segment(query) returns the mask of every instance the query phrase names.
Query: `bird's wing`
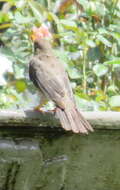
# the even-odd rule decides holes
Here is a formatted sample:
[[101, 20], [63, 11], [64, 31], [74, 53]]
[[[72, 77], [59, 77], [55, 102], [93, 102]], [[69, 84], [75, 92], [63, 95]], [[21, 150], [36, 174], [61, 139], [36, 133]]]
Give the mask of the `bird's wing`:
[[68, 79], [68, 74], [66, 72], [63, 77], [64, 77], [64, 79], [65, 87], [71, 100], [74, 101], [75, 101], [74, 98], [72, 89], [69, 78]]
[[69, 78], [68, 79], [68, 75], [66, 71], [65, 72], [65, 67], [64, 66], [59, 60], [57, 57], [54, 57], [54, 62], [57, 63], [57, 67], [58, 71], [60, 74], [60, 76], [63, 82], [64, 82], [65, 88], [70, 99], [74, 102], [75, 101], [74, 98], [72, 89]]
[[[55, 69], [56, 64], [54, 65], [55, 67], [51, 68], [48, 68], [45, 62], [44, 64], [41, 60], [36, 57], [35, 57], [30, 61], [29, 72], [30, 78], [36, 86], [37, 88], [41, 89], [46, 96], [47, 96], [56, 103], [56, 104], [64, 109], [64, 102], [63, 100], [66, 95], [66, 90], [65, 83], [62, 76], [63, 74], [62, 72], [61, 74], [59, 69]], [[59, 75], [60, 73], [61, 77], [57, 75]]]

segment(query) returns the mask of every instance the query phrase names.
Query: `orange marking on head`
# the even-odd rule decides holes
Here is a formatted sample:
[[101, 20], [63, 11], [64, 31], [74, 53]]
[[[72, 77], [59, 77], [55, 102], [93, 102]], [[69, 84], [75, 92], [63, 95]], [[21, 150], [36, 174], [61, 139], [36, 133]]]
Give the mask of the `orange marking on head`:
[[47, 38], [51, 37], [51, 34], [46, 26], [42, 25], [44, 26], [38, 27], [40, 28], [34, 27], [33, 26], [32, 33], [31, 37], [33, 41], [45, 38]]

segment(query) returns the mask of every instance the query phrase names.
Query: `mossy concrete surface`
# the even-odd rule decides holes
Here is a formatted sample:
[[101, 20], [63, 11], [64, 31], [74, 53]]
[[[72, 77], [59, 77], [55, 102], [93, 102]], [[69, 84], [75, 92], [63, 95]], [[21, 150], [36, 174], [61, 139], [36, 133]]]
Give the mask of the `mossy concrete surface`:
[[64, 133], [54, 132], [46, 129], [43, 133], [36, 129], [29, 131], [28, 128], [23, 130], [23, 128], [15, 129], [4, 129], [0, 129], [0, 190], [120, 190], [120, 130], [99, 130], [87, 136], [83, 136], [69, 133]]

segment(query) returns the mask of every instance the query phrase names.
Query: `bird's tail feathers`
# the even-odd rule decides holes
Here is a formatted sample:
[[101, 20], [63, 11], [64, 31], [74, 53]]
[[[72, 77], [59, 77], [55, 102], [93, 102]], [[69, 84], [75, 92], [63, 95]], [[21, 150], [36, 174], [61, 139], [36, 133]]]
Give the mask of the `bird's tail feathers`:
[[58, 107], [57, 109], [56, 107], [56, 115], [60, 120], [61, 124], [64, 129], [68, 131], [71, 130], [76, 133], [79, 133], [88, 134], [88, 131], [93, 131], [92, 127], [91, 126], [88, 122], [81, 114], [77, 108], [73, 107], [72, 109], [68, 110], [69, 109], [62, 110], [62, 109]]

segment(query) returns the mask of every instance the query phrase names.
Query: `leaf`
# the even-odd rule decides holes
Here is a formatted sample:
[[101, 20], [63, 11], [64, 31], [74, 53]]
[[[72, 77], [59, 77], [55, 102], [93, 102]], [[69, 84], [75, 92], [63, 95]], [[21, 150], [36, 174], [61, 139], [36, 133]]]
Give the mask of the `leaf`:
[[8, 22], [10, 20], [8, 14], [1, 11], [0, 14], [0, 23]]
[[[70, 7], [73, 3], [73, 0], [65, 0], [63, 1], [59, 1], [59, 3], [56, 10], [54, 11], [57, 12], [61, 12], [61, 13], [65, 12], [68, 7], [69, 9], [69, 5]], [[58, 4], [58, 1], [57, 2]]]
[[60, 33], [64, 32], [63, 27], [60, 22], [59, 18], [53, 13], [52, 12], [48, 12], [47, 15], [48, 19], [50, 20], [54, 20], [55, 24], [56, 22], [58, 32]]
[[100, 34], [110, 34], [110, 32], [109, 32], [104, 28], [99, 28], [98, 31]]
[[108, 90], [107, 88], [108, 92], [117, 92], [115, 91], [119, 90], [117, 86], [113, 85], [108, 86]]
[[22, 64], [14, 64], [13, 66], [15, 78], [17, 79], [24, 78], [24, 71], [25, 69]]
[[68, 67], [67, 72], [68, 70], [69, 77], [72, 79], [77, 79], [81, 78], [81, 74], [79, 70], [73, 67]]
[[28, 1], [28, 3], [35, 17], [40, 24], [41, 24], [43, 20], [43, 16], [42, 15], [43, 11], [45, 11], [45, 8], [39, 3], [32, 0]]
[[28, 1], [22, 0], [20, 0], [16, 2], [16, 7], [20, 9], [24, 7], [27, 2]]
[[108, 69], [105, 65], [101, 64], [96, 64], [93, 68], [94, 73], [99, 77], [105, 75], [107, 73]]
[[77, 107], [82, 110], [85, 111], [87, 110], [88, 111], [98, 110], [99, 104], [97, 102], [93, 101], [88, 101], [82, 98], [81, 98], [77, 95], [75, 95], [75, 99]]
[[104, 62], [104, 64], [120, 64], [120, 59], [115, 60], [109, 61]]
[[110, 43], [106, 38], [101, 35], [97, 35], [97, 39], [103, 43], [105, 45], [109, 47], [112, 47], [111, 41]]
[[79, 0], [77, 1], [81, 4], [79, 5], [82, 5], [84, 9], [88, 8], [88, 4], [89, 4], [88, 0]]
[[96, 3], [94, 3], [96, 7], [96, 14], [101, 16], [105, 16], [105, 15], [107, 11], [107, 10], [104, 3], [101, 3], [96, 1]]
[[118, 24], [114, 25], [116, 24], [110, 24], [109, 26], [109, 30], [112, 31], [118, 32], [119, 34], [120, 29], [120, 25]]
[[[72, 44], [76, 44], [75, 36], [73, 32], [73, 31], [68, 30], [70, 31], [68, 32], [60, 33], [60, 34], [63, 39], [61, 40], [65, 43], [70, 44], [74, 45]], [[75, 48], [75, 50], [76, 50], [76, 49]]]
[[6, 82], [5, 74], [8, 72], [13, 73], [13, 66], [12, 68], [13, 63], [6, 57], [4, 55], [0, 54], [0, 86], [6, 85], [7, 81]]
[[65, 20], [63, 19], [59, 21], [61, 22], [59, 23], [63, 24], [66, 29], [73, 30], [78, 30], [78, 28], [75, 22], [70, 20]]
[[110, 98], [109, 99], [109, 105], [112, 107], [120, 107], [120, 95], [117, 95], [113, 96]]
[[101, 94], [97, 95], [97, 97], [95, 99], [97, 102], [104, 101], [108, 98], [107, 97], [105, 94]]
[[96, 45], [94, 41], [92, 40], [87, 40], [86, 43], [88, 46], [94, 48]]
[[15, 55], [13, 51], [9, 48], [5, 47], [4, 47], [0, 49], [0, 52], [10, 59], [11, 61], [15, 61]]
[[78, 90], [76, 86], [76, 93], [74, 93], [78, 96], [80, 97], [78, 98], [86, 99], [84, 100], [90, 101], [90, 97], [85, 93], [84, 92], [80, 92], [80, 91], [79, 87]]
[[74, 52], [70, 52], [69, 57], [70, 58], [73, 60], [78, 60], [76, 59], [81, 58], [79, 57], [83, 55], [82, 54], [81, 51], [78, 51]]
[[12, 5], [16, 5], [14, 4], [18, 1], [16, 0], [6, 0], [6, 2], [8, 2]]
[[87, 54], [88, 60], [93, 62], [97, 60], [101, 60], [100, 59], [103, 55], [101, 49], [99, 47], [95, 47], [93, 48], [89, 48]]
[[0, 53], [1, 53], [7, 57], [13, 62], [17, 61], [16, 60], [20, 62], [21, 63], [25, 64], [26, 62], [25, 58], [26, 52], [20, 52], [18, 48], [14, 53], [10, 48], [3, 47], [2, 49], [1, 47]]
[[27, 85], [25, 81], [23, 80], [17, 80], [15, 85], [18, 92], [24, 92], [27, 87]]
[[55, 56], [59, 58], [61, 62], [64, 66], [66, 70], [67, 70], [69, 66], [68, 67], [69, 58], [68, 60], [69, 55], [68, 57], [68, 52], [64, 50], [60, 49], [59, 50], [58, 49], [54, 50], [54, 52]]
[[34, 18], [30, 17], [25, 17], [20, 14], [20, 12], [16, 12], [14, 18], [16, 23], [19, 24], [24, 24], [28, 23], [33, 22]]

